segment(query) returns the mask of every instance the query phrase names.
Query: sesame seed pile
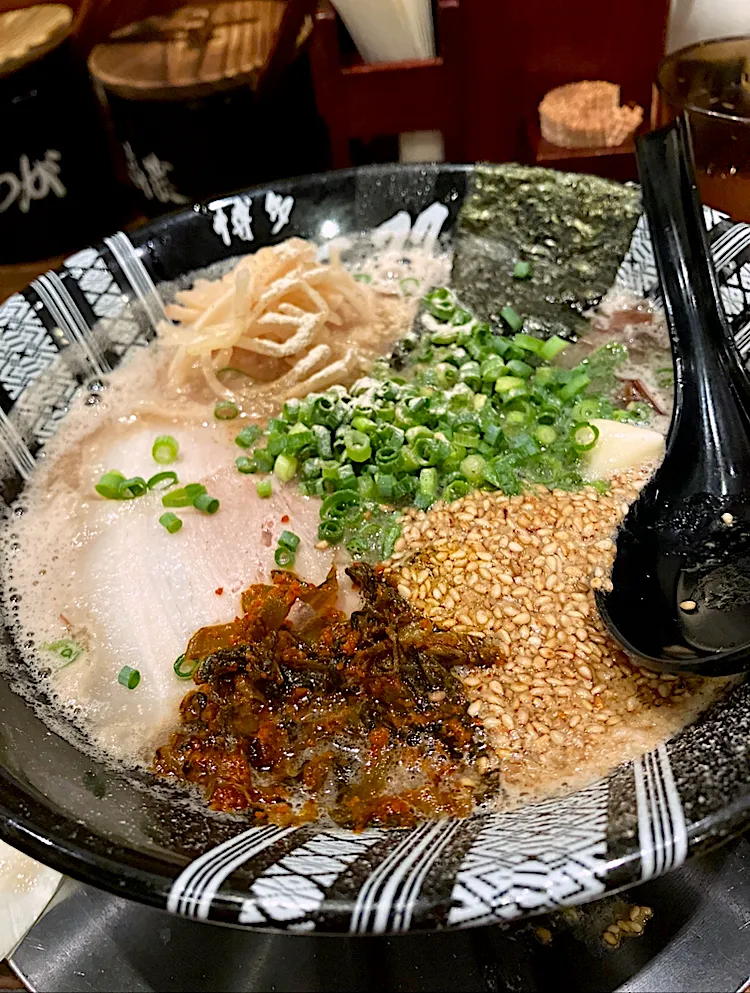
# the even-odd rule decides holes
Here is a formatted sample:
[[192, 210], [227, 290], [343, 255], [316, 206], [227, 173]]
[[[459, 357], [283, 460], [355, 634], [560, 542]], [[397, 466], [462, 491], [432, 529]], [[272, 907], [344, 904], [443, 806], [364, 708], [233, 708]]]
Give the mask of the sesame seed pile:
[[[500, 640], [497, 666], [461, 672], [470, 702], [469, 713], [483, 721], [506, 783], [532, 789], [551, 769], [570, 774], [609, 737], [632, 726], [645, 726], [659, 712], [684, 710], [704, 681], [653, 672], [633, 664], [606, 632], [596, 609], [593, 590], [607, 587], [615, 546], [611, 537], [648, 474], [633, 472], [616, 478], [605, 495], [590, 487], [574, 492], [538, 488], [521, 496], [478, 492], [448, 505], [437, 505], [427, 512], [409, 510], [402, 517], [402, 533], [387, 568], [402, 594], [444, 629]], [[660, 737], [664, 738], [680, 725], [673, 723]]]

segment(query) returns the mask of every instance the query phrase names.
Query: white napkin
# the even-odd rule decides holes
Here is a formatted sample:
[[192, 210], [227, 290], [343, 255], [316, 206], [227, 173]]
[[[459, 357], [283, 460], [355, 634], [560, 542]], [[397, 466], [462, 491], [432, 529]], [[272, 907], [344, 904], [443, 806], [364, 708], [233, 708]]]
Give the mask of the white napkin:
[[62, 877], [59, 873], [44, 866], [0, 841], [0, 959], [6, 958], [30, 929], [54, 894]]

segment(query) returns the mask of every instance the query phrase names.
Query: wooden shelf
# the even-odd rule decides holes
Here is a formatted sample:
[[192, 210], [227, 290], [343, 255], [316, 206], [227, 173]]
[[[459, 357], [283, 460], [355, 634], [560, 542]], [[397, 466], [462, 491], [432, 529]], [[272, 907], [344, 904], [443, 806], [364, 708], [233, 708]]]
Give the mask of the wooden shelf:
[[366, 64], [357, 56], [345, 55], [340, 51], [338, 16], [328, 0], [321, 0], [317, 12], [311, 47], [311, 62], [318, 109], [329, 129], [334, 167], [350, 165], [349, 143], [354, 139], [367, 141], [382, 135], [397, 135], [405, 131], [437, 130], [443, 132], [447, 159], [455, 161], [462, 160], [461, 131], [461, 13], [459, 0], [436, 0], [436, 33], [439, 51], [438, 57], [427, 60]]
[[531, 161], [538, 165], [568, 171], [575, 171], [596, 174], [617, 180], [637, 179], [637, 168], [635, 158], [635, 137], [650, 130], [645, 120], [636, 133], [619, 146], [570, 149], [554, 145], [541, 136], [537, 116], [527, 120], [527, 137], [531, 150]]

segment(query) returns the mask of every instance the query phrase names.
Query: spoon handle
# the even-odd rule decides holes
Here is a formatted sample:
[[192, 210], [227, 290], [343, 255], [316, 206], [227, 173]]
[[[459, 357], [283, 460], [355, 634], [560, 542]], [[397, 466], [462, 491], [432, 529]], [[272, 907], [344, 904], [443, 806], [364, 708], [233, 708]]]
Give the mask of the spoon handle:
[[[675, 407], [666, 456], [685, 457], [689, 462], [702, 461], [704, 474], [713, 475], [717, 491], [733, 490], [732, 480], [740, 463], [750, 466], [750, 398], [744, 373], [723, 312], [693, 172], [692, 146], [686, 121], [681, 117], [675, 124], [648, 134], [637, 142], [637, 156], [644, 204], [662, 289], [675, 366]], [[727, 444], [727, 429], [734, 435], [731, 446]]]

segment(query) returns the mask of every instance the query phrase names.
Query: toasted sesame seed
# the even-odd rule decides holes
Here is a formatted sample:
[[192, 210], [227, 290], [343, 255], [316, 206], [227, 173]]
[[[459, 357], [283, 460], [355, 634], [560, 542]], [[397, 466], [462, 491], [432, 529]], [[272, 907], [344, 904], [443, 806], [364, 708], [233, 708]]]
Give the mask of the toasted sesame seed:
[[696, 601], [687, 599], [681, 602], [680, 605], [680, 609], [686, 612], [691, 612], [697, 610], [697, 605]]
[[425, 512], [410, 508], [402, 517], [403, 548], [385, 566], [400, 592], [416, 606], [421, 606], [441, 629], [465, 633], [498, 648], [495, 666], [459, 672], [469, 694], [468, 712], [483, 722], [502, 776], [513, 785], [532, 788], [553, 768], [573, 775], [612, 741], [628, 741], [618, 730], [645, 718], [652, 724], [664, 713], [689, 704], [701, 681], [694, 677], [670, 677], [636, 667], [608, 635], [598, 616], [593, 590], [607, 587], [615, 549], [611, 537], [637, 491], [635, 486], [614, 480], [608, 493], [550, 491], [541, 486], [519, 498], [491, 492], [471, 494], [447, 508], [439, 504]]

